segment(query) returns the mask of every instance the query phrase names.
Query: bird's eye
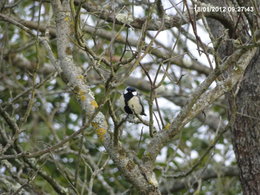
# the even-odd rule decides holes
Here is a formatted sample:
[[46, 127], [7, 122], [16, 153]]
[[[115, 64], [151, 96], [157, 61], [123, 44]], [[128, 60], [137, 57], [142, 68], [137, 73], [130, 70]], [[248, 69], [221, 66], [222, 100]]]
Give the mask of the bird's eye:
[[138, 92], [134, 91], [131, 93], [135, 96], [138, 94], [136, 93]]

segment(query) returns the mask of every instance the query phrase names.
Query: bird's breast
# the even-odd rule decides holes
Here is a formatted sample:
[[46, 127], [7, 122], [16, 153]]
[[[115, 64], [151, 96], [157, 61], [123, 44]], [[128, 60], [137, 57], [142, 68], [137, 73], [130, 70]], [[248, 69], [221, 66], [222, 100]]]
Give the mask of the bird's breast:
[[128, 106], [137, 114], [141, 114], [142, 112], [142, 105], [140, 103], [139, 97], [137, 96], [133, 96], [128, 102]]

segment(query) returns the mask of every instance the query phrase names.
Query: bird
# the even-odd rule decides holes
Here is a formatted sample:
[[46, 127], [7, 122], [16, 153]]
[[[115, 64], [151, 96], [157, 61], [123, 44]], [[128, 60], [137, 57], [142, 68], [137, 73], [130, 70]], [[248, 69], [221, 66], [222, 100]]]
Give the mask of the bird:
[[141, 102], [140, 98], [136, 89], [132, 87], [127, 87], [124, 91], [124, 92], [120, 99], [121, 105], [124, 110], [127, 114], [133, 114], [142, 115], [146, 116], [143, 105]]

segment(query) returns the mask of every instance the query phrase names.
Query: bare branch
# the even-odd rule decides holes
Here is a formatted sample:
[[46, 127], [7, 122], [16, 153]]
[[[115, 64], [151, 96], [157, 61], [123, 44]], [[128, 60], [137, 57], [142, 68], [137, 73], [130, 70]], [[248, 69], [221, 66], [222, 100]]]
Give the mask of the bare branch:
[[[172, 123], [170, 129], [159, 133], [153, 138], [148, 146], [146, 153], [143, 158], [145, 162], [145, 166], [152, 167], [155, 159], [159, 153], [162, 147], [168, 142], [176, 135], [179, 133], [182, 127], [199, 113], [207, 107], [214, 101], [221, 96], [226, 92], [231, 90], [238, 81], [243, 74], [246, 68], [250, 62], [257, 50], [255, 47], [254, 49], [246, 51], [241, 49], [237, 51], [227, 59], [221, 67], [221, 70], [216, 70], [210, 74], [207, 78], [193, 94], [188, 104], [185, 106]], [[206, 91], [211, 83], [225, 70], [230, 66], [233, 67], [233, 71], [227, 79], [219, 85], [213, 89], [207, 92]]]

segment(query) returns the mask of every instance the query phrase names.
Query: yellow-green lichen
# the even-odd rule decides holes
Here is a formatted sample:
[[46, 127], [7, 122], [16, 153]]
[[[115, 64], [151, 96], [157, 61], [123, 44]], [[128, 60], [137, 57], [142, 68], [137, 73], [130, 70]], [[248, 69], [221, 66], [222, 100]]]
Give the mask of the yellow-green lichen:
[[169, 130], [171, 126], [171, 125], [172, 124], [168, 123], [164, 126], [164, 130]]
[[70, 22], [70, 18], [71, 17], [67, 16], [63, 19], [68, 22], [69, 20]]
[[98, 134], [99, 139], [103, 141], [104, 140], [104, 136], [106, 133], [107, 132], [106, 129], [102, 128], [97, 128], [96, 130], [97, 136]]
[[94, 108], [98, 108], [98, 105], [96, 101], [94, 100], [93, 99], [90, 103]]
[[81, 101], [85, 101], [86, 100], [86, 96], [85, 95], [81, 95], [80, 98]]
[[85, 91], [84, 91], [80, 89], [77, 94], [79, 99], [82, 101], [85, 101], [86, 99], [86, 95]]
[[82, 80], [84, 80], [84, 76], [80, 74], [81, 75], [79, 75], [75, 78]]

